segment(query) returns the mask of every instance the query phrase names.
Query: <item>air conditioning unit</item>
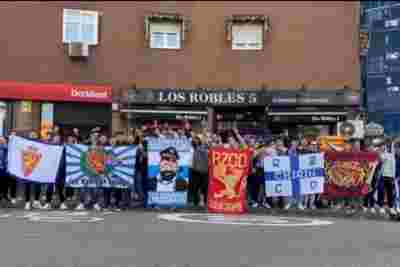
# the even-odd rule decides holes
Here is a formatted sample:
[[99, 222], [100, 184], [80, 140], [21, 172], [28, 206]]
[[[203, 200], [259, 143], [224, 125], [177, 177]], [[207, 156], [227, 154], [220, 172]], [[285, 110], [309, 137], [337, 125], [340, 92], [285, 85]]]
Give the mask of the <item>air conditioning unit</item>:
[[85, 58], [89, 56], [89, 48], [88, 44], [84, 43], [81, 43], [75, 42], [73, 43], [69, 43], [68, 46], [68, 55], [73, 58]]
[[360, 120], [350, 120], [343, 122], [339, 122], [337, 126], [338, 131], [337, 135], [340, 136], [347, 138], [359, 139], [363, 139], [365, 134], [365, 132], [364, 121]]

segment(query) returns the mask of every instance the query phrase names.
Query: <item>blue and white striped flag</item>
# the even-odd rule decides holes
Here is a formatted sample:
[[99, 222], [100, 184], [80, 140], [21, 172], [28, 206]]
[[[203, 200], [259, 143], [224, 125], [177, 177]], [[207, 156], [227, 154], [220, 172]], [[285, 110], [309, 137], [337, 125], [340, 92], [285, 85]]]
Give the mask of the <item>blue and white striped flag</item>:
[[89, 187], [93, 188], [97, 187], [118, 188], [127, 188], [132, 186], [134, 182], [136, 157], [137, 146], [93, 147], [78, 144], [74, 145], [66, 145], [66, 186], [79, 188], [82, 187]]

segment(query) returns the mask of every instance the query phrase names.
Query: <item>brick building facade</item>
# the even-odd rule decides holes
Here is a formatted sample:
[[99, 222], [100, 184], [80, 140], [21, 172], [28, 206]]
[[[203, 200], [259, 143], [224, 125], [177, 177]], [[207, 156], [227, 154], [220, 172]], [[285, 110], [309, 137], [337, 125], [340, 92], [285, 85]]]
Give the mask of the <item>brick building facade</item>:
[[[22, 83], [19, 90], [17, 85], [13, 96], [0, 94], [0, 99], [6, 103], [6, 128], [39, 128], [41, 123], [41, 108], [43, 103], [54, 103], [54, 124], [64, 124], [68, 127], [99, 124], [109, 131], [123, 130], [154, 118], [161, 120], [180, 119], [207, 120], [212, 127], [230, 127], [229, 121], [243, 121], [243, 128], [260, 119], [262, 128], [268, 126], [280, 130], [303, 118], [305, 124], [328, 124], [332, 126], [334, 121], [341, 120], [346, 113], [358, 105], [357, 95], [360, 87], [360, 72], [358, 50], [359, 2], [237, 1], [204, 2], [200, 1], [186, 2], [173, 1], [109, 2], [58, 1], [54, 2], [0, 2], [1, 61], [0, 90], [2, 81]], [[97, 11], [97, 45], [89, 45], [87, 58], [71, 59], [63, 30], [66, 22], [64, 9]], [[77, 99], [47, 98], [33, 97], [43, 85], [47, 88], [51, 84], [67, 84], [84, 92], [101, 94], [112, 88], [112, 94], [105, 97], [81, 97]], [[150, 29], [155, 22], [161, 24], [165, 22], [179, 25], [179, 49], [150, 48], [157, 35]], [[262, 26], [262, 43], [255, 49], [233, 49], [233, 44], [240, 38], [238, 32], [232, 32], [236, 24], [240, 25], [244, 23]], [[160, 93], [167, 92], [178, 95], [185, 91], [221, 93], [220, 99], [229, 98], [225, 102], [209, 94], [203, 97], [205, 101], [160, 101]], [[251, 92], [255, 92], [256, 101], [252, 103], [231, 100], [237, 98], [252, 98]], [[27, 100], [32, 109], [21, 112], [21, 105], [26, 105]], [[239, 114], [243, 106], [248, 107], [246, 114]], [[86, 86], [92, 88], [97, 86], [100, 91], [87, 90]], [[81, 113], [90, 114], [83, 121]], [[171, 38], [164, 42], [174, 42]], [[234, 96], [226, 93], [232, 91]]]

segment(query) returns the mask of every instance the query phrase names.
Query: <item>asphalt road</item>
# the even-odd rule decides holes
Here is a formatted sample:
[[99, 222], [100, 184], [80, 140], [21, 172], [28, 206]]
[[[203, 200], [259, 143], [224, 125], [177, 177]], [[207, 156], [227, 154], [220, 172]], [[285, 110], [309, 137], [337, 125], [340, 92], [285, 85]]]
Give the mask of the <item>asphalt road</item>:
[[[0, 254], [1, 266], [7, 267], [16, 266], [44, 267], [71, 266], [98, 267], [134, 266], [141, 267], [242, 267], [246, 266], [253, 267], [269, 266], [280, 267], [300, 266], [311, 267], [317, 266], [364, 267], [375, 266], [379, 267], [400, 266], [400, 223], [395, 221], [379, 221], [362, 219], [322, 218], [334, 224], [318, 226], [255, 226], [208, 223], [164, 221], [157, 217], [163, 212], [130, 211], [105, 215], [101, 213], [65, 213], [49, 212], [27, 213], [21, 210], [4, 210], [0, 215]], [[269, 220], [278, 224], [284, 224], [293, 219], [279, 219], [270, 215]], [[292, 221], [303, 220], [298, 217]]]

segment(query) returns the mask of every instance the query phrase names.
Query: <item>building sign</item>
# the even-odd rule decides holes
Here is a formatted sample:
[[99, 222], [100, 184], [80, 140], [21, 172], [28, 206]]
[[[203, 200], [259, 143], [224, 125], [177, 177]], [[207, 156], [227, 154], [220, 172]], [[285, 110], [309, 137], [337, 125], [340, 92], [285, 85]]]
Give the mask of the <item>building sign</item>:
[[327, 116], [325, 115], [321, 116], [317, 115], [311, 116], [295, 116], [297, 115], [291, 116], [281, 116], [275, 115], [270, 117], [272, 122], [289, 123], [334, 123], [339, 122], [342, 118], [342, 116]]
[[360, 104], [360, 95], [351, 92], [325, 91], [302, 92], [290, 91], [292, 92], [283, 91], [270, 92], [269, 93], [272, 97], [271, 101], [273, 106], [344, 106], [356, 106]]
[[258, 90], [245, 90], [241, 91], [237, 90], [214, 90], [200, 89], [196, 90], [176, 89], [165, 89], [161, 90], [147, 89], [136, 89], [128, 91], [128, 101], [132, 103], [174, 105], [172, 104], [187, 105], [203, 105], [218, 106], [225, 105], [232, 106], [230, 105], [249, 106], [261, 106], [266, 104], [266, 102], [262, 91]]
[[55, 84], [32, 83], [8, 81], [0, 81], [0, 99], [6, 99], [23, 100], [52, 102], [53, 101], [76, 102], [112, 103], [112, 89], [110, 86], [90, 85]]
[[128, 91], [128, 101], [132, 104], [148, 104], [171, 105], [196, 105], [219, 106], [265, 106], [269, 105], [276, 106], [357, 106], [361, 103], [359, 94], [348, 91], [336, 90], [315, 91], [309, 92], [276, 90], [274, 91], [265, 91], [258, 89], [246, 89], [240, 90], [207, 88], [194, 90], [195, 89], [142, 89], [132, 89]]

